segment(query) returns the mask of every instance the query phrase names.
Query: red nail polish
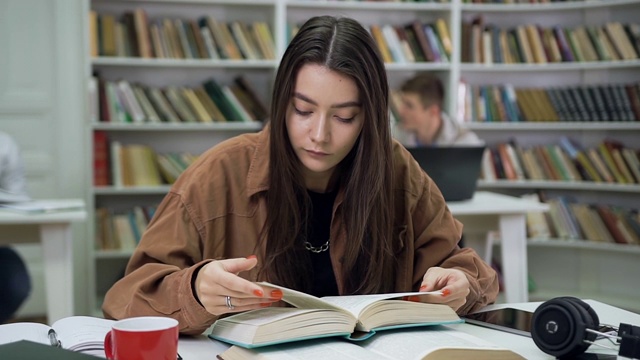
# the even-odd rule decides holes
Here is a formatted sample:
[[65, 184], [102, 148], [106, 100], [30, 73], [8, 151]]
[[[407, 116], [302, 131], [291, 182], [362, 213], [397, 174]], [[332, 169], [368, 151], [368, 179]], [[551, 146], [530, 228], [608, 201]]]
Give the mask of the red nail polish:
[[249, 259], [253, 259], [258, 257], [255, 255], [250, 255], [245, 258]]
[[264, 307], [268, 307], [272, 304], [270, 303], [260, 303], [260, 306], [264, 308]]
[[427, 287], [426, 285], [422, 285], [419, 289], [419, 291], [426, 291]]
[[408, 301], [409, 299], [409, 297], [407, 296], [403, 296], [402, 299], [404, 301]]
[[281, 290], [277, 289], [270, 292], [272, 293], [270, 294], [272, 298], [281, 299], [282, 299], [283, 295], [283, 292]]
[[258, 297], [263, 297], [264, 295], [263, 291], [258, 289], [257, 289], [253, 291], [253, 294]]
[[442, 292], [442, 296], [445, 297], [451, 294], [451, 291], [448, 289], [444, 289]]
[[420, 301], [418, 296], [410, 296], [408, 300], [414, 302], [418, 302]]

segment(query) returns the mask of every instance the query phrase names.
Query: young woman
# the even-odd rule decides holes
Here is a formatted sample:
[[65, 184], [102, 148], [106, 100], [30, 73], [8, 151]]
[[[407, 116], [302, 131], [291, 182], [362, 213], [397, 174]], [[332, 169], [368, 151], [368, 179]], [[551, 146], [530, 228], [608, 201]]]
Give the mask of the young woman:
[[442, 290], [444, 295], [428, 300], [447, 304], [462, 314], [479, 308], [494, 301], [498, 291], [497, 274], [472, 251], [458, 247], [462, 226], [450, 213], [439, 190], [400, 144], [391, 140], [388, 113], [388, 86], [384, 65], [375, 43], [366, 30], [353, 19], [324, 16], [312, 18], [303, 25], [286, 50], [276, 75], [269, 122], [261, 133], [242, 135], [219, 144], [205, 153], [179, 178], [161, 204], [130, 261], [125, 276], [110, 289], [103, 305], [105, 316], [113, 318], [147, 315], [171, 316], [179, 320], [181, 333], [200, 334], [221, 315], [268, 306], [282, 298], [281, 291], [259, 286], [254, 282], [264, 280], [319, 296], [345, 294]]

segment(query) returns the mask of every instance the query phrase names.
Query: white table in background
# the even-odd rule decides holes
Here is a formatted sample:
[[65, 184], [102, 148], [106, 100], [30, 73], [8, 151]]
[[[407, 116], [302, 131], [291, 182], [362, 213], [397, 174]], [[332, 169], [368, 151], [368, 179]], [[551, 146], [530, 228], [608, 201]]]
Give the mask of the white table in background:
[[46, 293], [48, 322], [52, 323], [57, 320], [74, 314], [73, 273], [73, 241], [71, 225], [73, 222], [84, 221], [87, 216], [86, 211], [82, 210], [48, 212], [50, 213], [34, 213], [24, 214], [0, 208], [0, 245], [24, 243], [21, 238], [38, 238], [42, 245]]
[[[523, 336], [465, 323], [448, 326], [447, 327], [478, 337], [500, 347], [512, 350], [529, 360], [549, 360], [555, 358], [539, 350], [530, 337]], [[217, 354], [223, 353], [230, 345], [210, 339], [203, 335], [195, 337], [179, 337], [179, 354], [186, 360], [215, 359]], [[598, 314], [600, 322], [617, 326], [622, 322], [636, 325], [640, 325], [640, 315], [593, 300], [585, 300]], [[512, 307], [534, 312], [541, 302], [528, 302], [524, 303], [498, 304], [489, 306], [485, 309]], [[618, 352], [592, 345], [586, 352], [593, 353], [614, 355]], [[605, 339], [597, 341], [608, 346], [613, 345]]]
[[[527, 212], [548, 211], [548, 205], [510, 196], [490, 192], [476, 191], [473, 198], [465, 201], [451, 202], [446, 203], [453, 215], [464, 224], [464, 232], [480, 229], [483, 231], [499, 229], [501, 236], [501, 252], [502, 268], [505, 291], [505, 302], [510, 303], [523, 303], [528, 301], [526, 216]], [[477, 250], [485, 260], [490, 261], [491, 243], [483, 249], [470, 238], [465, 237], [465, 244]]]

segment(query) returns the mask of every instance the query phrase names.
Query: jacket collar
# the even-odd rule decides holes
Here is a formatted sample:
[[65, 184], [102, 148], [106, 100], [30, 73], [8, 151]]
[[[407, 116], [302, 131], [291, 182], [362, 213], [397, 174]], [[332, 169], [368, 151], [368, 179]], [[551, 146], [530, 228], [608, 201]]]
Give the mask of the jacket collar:
[[257, 139], [252, 156], [251, 162], [247, 176], [247, 194], [249, 198], [259, 192], [266, 191], [269, 187], [270, 138], [270, 127], [267, 123], [262, 130], [258, 134]]

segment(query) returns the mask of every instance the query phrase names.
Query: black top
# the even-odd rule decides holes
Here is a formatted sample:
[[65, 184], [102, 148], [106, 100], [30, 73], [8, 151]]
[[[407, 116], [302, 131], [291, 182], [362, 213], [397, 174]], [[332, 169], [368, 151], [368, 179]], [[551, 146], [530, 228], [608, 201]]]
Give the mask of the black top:
[[[337, 190], [326, 193], [320, 193], [308, 191], [312, 205], [311, 217], [307, 231], [309, 243], [316, 248], [322, 247], [330, 238], [330, 234], [333, 206], [337, 194]], [[310, 294], [318, 297], [339, 295], [336, 281], [330, 257], [330, 249], [325, 251], [317, 253], [308, 251], [309, 258], [311, 259], [312, 276], [313, 282], [311, 286]]]

